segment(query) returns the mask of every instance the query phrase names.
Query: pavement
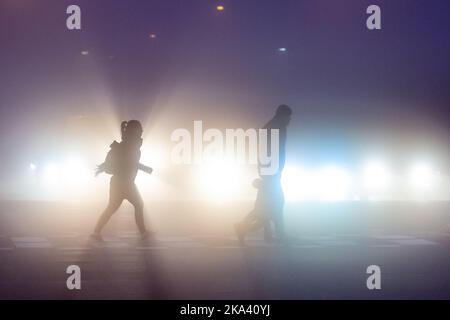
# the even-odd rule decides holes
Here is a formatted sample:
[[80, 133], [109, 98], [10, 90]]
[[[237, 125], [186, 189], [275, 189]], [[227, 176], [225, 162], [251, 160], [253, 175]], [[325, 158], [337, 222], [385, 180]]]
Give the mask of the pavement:
[[[153, 240], [142, 242], [136, 234], [126, 233], [104, 238], [104, 242], [90, 241], [86, 235], [71, 234], [42, 237], [11, 237], [0, 236], [0, 295], [2, 299], [333, 299], [401, 299], [406, 298], [429, 299], [450, 299], [450, 278], [447, 273], [450, 268], [450, 233], [430, 234], [419, 237], [400, 235], [367, 236], [351, 234], [300, 237], [290, 238], [290, 243], [284, 246], [267, 244], [258, 235], [248, 239], [245, 247], [241, 247], [234, 237], [221, 237], [201, 235], [183, 236], [158, 236]], [[378, 265], [381, 269], [381, 290], [368, 290], [366, 286], [368, 265]], [[81, 290], [68, 290], [66, 268], [74, 264], [81, 268]]]
[[[186, 223], [193, 220], [187, 209], [181, 214], [152, 214], [156, 236], [152, 240], [140, 241], [131, 212], [124, 210], [108, 225], [103, 242], [90, 241], [89, 232], [98, 217], [87, 210], [74, 207], [63, 211], [59, 205], [53, 210], [43, 204], [21, 205], [0, 206], [0, 253], [0, 299], [239, 299], [450, 299], [450, 234], [447, 230], [448, 205], [441, 205], [439, 213], [433, 214], [427, 206], [424, 212], [409, 213], [409, 219], [403, 218], [411, 211], [405, 210], [395, 216], [381, 216], [386, 209], [380, 206], [380, 214], [370, 215], [365, 211], [359, 213], [359, 223], [345, 212], [336, 219], [336, 212], [329, 212], [313, 219], [307, 211], [302, 218], [287, 213], [289, 240], [288, 245], [267, 244], [260, 233], [247, 237], [246, 246], [240, 246], [231, 229], [235, 217], [214, 220], [216, 224], [204, 220], [210, 213], [205, 210], [205, 216], [194, 218], [206, 224], [207, 228], [196, 228], [201, 224]], [[65, 272], [70, 265], [79, 266], [81, 271], [81, 290], [68, 290], [66, 283], [70, 275]], [[380, 266], [381, 290], [369, 290], [366, 284], [368, 277], [367, 268], [372, 265]], [[326, 218], [327, 224], [319, 231], [317, 222]], [[342, 221], [352, 221], [345, 229]], [[242, 211], [237, 211], [236, 216], [242, 216]], [[302, 224], [295, 224], [296, 219], [300, 219]], [[228, 227], [218, 230], [219, 225]]]

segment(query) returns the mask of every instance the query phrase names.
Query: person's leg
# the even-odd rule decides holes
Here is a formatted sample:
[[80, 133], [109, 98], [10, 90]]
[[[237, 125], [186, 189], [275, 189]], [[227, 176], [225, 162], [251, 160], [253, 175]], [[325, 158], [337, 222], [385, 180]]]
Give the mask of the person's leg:
[[241, 220], [241, 221], [237, 223], [240, 227], [240, 228], [246, 232], [248, 232], [252, 224], [255, 222], [256, 218], [255, 212], [254, 210], [250, 212]]
[[266, 223], [266, 220], [262, 212], [258, 213], [255, 213], [252, 220], [249, 224], [247, 229], [249, 233], [258, 231], [265, 227]]
[[253, 209], [253, 211], [249, 212], [242, 220], [234, 225], [234, 228], [237, 235], [239, 241], [241, 245], [244, 245], [245, 241], [245, 237], [249, 230], [251, 225], [255, 218], [255, 214]]
[[136, 223], [141, 234], [142, 235], [146, 235], [148, 232], [145, 226], [144, 216], [144, 212], [143, 208], [144, 206], [142, 198], [136, 186], [137, 185], [132, 185], [129, 194], [127, 198], [130, 203], [134, 206], [135, 210], [135, 217]]
[[102, 230], [107, 223], [111, 217], [117, 210], [120, 206], [123, 201], [123, 198], [117, 190], [115, 190], [115, 186], [111, 185], [110, 192], [110, 197], [108, 205], [100, 217], [96, 225], [94, 232], [94, 234], [99, 236]]
[[284, 242], [285, 240], [285, 230], [283, 213], [284, 209], [284, 198], [282, 193], [280, 194], [279, 194], [272, 211], [272, 220], [274, 224], [274, 225], [276, 240], [280, 242]]
[[280, 242], [284, 243], [286, 241], [286, 237], [284, 219], [284, 209], [285, 201], [284, 192], [280, 181], [279, 184], [279, 197], [277, 217], [278, 217], [276, 224], [276, 228], [277, 236]]
[[282, 215], [280, 215], [274, 219], [275, 231], [277, 240], [280, 242], [284, 242], [285, 240], [285, 234], [284, 223]]
[[264, 237], [265, 241], [270, 243], [273, 242], [273, 236], [271, 226], [271, 220], [267, 218], [266, 217], [263, 221]]
[[283, 219], [284, 197], [283, 191], [280, 180], [278, 176], [269, 177], [265, 180], [266, 202], [266, 220], [264, 226], [264, 233], [266, 241], [273, 242], [272, 224], [273, 222], [276, 239], [280, 241], [284, 241], [284, 224]]

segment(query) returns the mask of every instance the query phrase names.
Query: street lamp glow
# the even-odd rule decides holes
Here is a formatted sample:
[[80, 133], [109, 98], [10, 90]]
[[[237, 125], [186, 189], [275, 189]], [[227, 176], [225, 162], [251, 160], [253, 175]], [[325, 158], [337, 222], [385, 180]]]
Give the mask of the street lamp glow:
[[415, 165], [411, 168], [410, 175], [410, 180], [414, 188], [421, 190], [427, 190], [432, 189], [437, 179], [437, 172], [432, 169], [428, 164], [420, 163]]
[[60, 174], [69, 185], [77, 185], [82, 186], [87, 180], [91, 173], [86, 167], [82, 160], [77, 158], [70, 158], [61, 169]]
[[322, 169], [317, 173], [316, 181], [317, 185], [316, 190], [317, 194], [316, 197], [321, 201], [343, 201], [348, 199], [350, 190], [351, 182], [350, 175], [344, 169], [337, 167], [333, 166], [329, 166]]
[[287, 166], [284, 170], [281, 181], [285, 195], [287, 200], [295, 202], [300, 201], [311, 200], [312, 195], [315, 187], [314, 180], [311, 173], [300, 167]]
[[386, 165], [382, 162], [378, 161], [372, 161], [367, 164], [364, 170], [364, 184], [366, 188], [379, 190], [388, 187], [391, 177], [389, 170]]
[[216, 7], [217, 11], [224, 11], [224, 9], [225, 9], [223, 5], [219, 5]]
[[243, 173], [241, 169], [238, 165], [224, 161], [220, 161], [203, 165], [202, 166], [197, 179], [198, 186], [203, 196], [203, 198], [214, 202], [225, 202], [231, 200], [237, 196], [241, 190], [243, 183]]
[[44, 169], [44, 176], [43, 174], [44, 182], [48, 185], [53, 185], [59, 180], [60, 176], [60, 169], [57, 164], [51, 163], [50, 162]]

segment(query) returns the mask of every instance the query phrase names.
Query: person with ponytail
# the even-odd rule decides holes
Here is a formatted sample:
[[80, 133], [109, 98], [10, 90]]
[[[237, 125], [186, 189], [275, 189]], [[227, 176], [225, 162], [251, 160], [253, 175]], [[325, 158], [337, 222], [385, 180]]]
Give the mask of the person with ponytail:
[[136, 223], [140, 232], [142, 239], [146, 239], [150, 236], [150, 232], [145, 227], [143, 207], [143, 201], [135, 183], [138, 170], [151, 174], [153, 169], [144, 165], [139, 162], [141, 154], [140, 149], [143, 141], [142, 136], [143, 131], [141, 123], [135, 120], [121, 122], [121, 142], [114, 141], [111, 145], [105, 161], [97, 167], [96, 174], [97, 175], [103, 172], [113, 175], [110, 181], [110, 197], [108, 205], [98, 220], [95, 230], [91, 237], [95, 240], [102, 241], [101, 232], [114, 213], [116, 212], [124, 200], [128, 200], [134, 206]]

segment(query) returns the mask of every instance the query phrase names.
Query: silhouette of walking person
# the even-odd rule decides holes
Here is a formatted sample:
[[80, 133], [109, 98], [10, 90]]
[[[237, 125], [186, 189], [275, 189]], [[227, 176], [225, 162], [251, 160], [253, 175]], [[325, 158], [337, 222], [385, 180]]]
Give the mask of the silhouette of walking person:
[[135, 219], [140, 233], [143, 240], [147, 239], [152, 234], [145, 228], [143, 205], [143, 201], [141, 196], [134, 181], [139, 169], [151, 175], [153, 169], [144, 165], [139, 162], [141, 154], [140, 148], [143, 141], [142, 136], [143, 130], [140, 122], [136, 120], [122, 121], [121, 128], [122, 139], [119, 144], [116, 140], [111, 144], [111, 148], [106, 157], [105, 162], [97, 166], [96, 175], [105, 172], [112, 175], [110, 182], [110, 196], [108, 205], [100, 217], [96, 225], [95, 230], [91, 237], [95, 240], [102, 241], [101, 231], [105, 226], [112, 216], [118, 209], [124, 200], [128, 200], [134, 207], [135, 211]]
[[[286, 105], [280, 105], [277, 109], [275, 115], [263, 128], [269, 130], [275, 129], [279, 131], [279, 145], [278, 152], [279, 166], [276, 172], [270, 175], [263, 175], [262, 172], [263, 165], [259, 164], [258, 168], [260, 179], [257, 196], [255, 204], [255, 209], [251, 212], [241, 221], [235, 224], [235, 230], [241, 244], [244, 244], [245, 237], [249, 232], [257, 230], [264, 226], [264, 237], [266, 241], [273, 242], [272, 227], [273, 223], [275, 230], [276, 240], [282, 243], [285, 242], [285, 235], [283, 213], [285, 200], [283, 190], [281, 184], [281, 177], [286, 161], [286, 150], [287, 128], [291, 119], [292, 109]], [[268, 133], [267, 150], [271, 150], [271, 146], [270, 135]]]

